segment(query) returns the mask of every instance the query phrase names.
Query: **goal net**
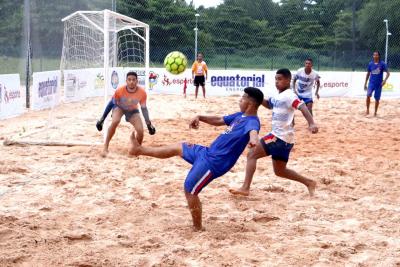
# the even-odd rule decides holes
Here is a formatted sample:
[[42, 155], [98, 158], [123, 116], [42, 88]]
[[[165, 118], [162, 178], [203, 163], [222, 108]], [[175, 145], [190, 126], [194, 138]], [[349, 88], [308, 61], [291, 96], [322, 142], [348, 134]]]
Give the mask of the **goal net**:
[[78, 11], [68, 16], [62, 20], [64, 23], [64, 34], [61, 69], [74, 69], [95, 68], [102, 67], [106, 70], [112, 67], [148, 67], [149, 25], [129, 17], [107, 10], [103, 11]]
[[[44, 133], [39, 130], [36, 136], [30, 133], [36, 144], [38, 139], [45, 140], [43, 146], [47, 142], [51, 144], [64, 143], [70, 145], [74, 143], [81, 144], [99, 144], [102, 140], [101, 135], [95, 128], [96, 121], [101, 115], [105, 106], [110, 101], [110, 96], [118, 85], [125, 83], [125, 76], [128, 71], [137, 71], [140, 85], [147, 88], [149, 68], [149, 26], [142, 22], [121, 14], [107, 10], [101, 11], [77, 11], [62, 19], [64, 26], [64, 32], [61, 63], [60, 69], [64, 82], [64, 86], [61, 98], [64, 103], [58, 106], [52, 106], [49, 112], [47, 126], [41, 127]], [[103, 140], [107, 131], [107, 120], [103, 128]], [[82, 104], [92, 106], [87, 109], [81, 108]], [[99, 96], [104, 96], [104, 106], [102, 101]]]

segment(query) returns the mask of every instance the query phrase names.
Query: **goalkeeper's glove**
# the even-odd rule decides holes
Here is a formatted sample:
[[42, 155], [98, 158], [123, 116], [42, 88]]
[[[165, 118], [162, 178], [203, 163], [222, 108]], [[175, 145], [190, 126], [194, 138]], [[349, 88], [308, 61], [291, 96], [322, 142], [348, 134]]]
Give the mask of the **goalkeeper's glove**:
[[150, 135], [154, 135], [156, 132], [156, 130], [154, 126], [150, 123], [151, 124], [147, 124], [148, 131]]

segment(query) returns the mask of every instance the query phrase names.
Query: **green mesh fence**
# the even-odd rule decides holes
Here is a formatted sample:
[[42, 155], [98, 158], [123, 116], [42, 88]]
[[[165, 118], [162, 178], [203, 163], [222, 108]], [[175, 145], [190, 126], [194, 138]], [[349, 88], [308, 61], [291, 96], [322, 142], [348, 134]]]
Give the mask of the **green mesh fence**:
[[400, 64], [400, 1], [386, 0], [283, 0], [279, 1], [265, 0], [225, 0], [223, 4], [208, 8], [200, 7], [196, 9], [189, 1], [179, 0], [175, 1], [163, 0], [140, 1], [134, 0], [117, 0], [116, 7], [118, 12], [140, 20], [149, 24], [151, 29], [151, 61], [154, 66], [160, 66], [165, 55], [174, 50], [182, 51], [190, 60], [194, 60], [195, 50], [195, 41], [196, 13], [200, 14], [197, 18], [198, 34], [198, 51], [204, 52], [209, 68], [226, 68], [275, 69], [280, 67], [297, 68], [302, 65], [306, 57], [313, 58], [315, 68], [322, 70], [365, 70], [374, 50], [381, 51], [382, 60], [385, 60], [386, 36], [388, 37], [387, 61], [391, 70], [400, 70]]
[[150, 54], [152, 66], [162, 66], [163, 58], [171, 51], [178, 50], [186, 54], [189, 60], [194, 60], [195, 52], [195, 30], [197, 17], [198, 51], [204, 52], [206, 60], [210, 68], [276, 69], [281, 67], [296, 68], [302, 65], [306, 57], [313, 57], [315, 69], [324, 70], [353, 70], [364, 71], [373, 51], [379, 50], [384, 61], [386, 57], [391, 71], [399, 71], [400, 65], [400, 1], [388, 0], [285, 0], [278, 1], [266, 0], [227, 0], [215, 7], [205, 8], [201, 6], [196, 9], [190, 1], [178, 0], [51, 0], [16, 0], [14, 1], [3, 1], [0, 5], [0, 74], [20, 72], [21, 77], [27, 77], [34, 71], [54, 70], [59, 69], [62, 45], [63, 29], [61, 18], [78, 10], [101, 10], [107, 8], [142, 21], [150, 25]]

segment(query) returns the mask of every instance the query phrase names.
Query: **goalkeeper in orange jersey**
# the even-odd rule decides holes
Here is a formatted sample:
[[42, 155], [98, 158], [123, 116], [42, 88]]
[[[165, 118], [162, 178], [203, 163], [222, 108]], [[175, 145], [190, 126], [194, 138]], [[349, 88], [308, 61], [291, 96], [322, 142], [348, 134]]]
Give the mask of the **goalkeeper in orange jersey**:
[[[143, 125], [139, 113], [138, 106], [139, 104], [150, 134], [153, 135], [156, 131], [150, 120], [148, 110], [146, 105], [147, 95], [144, 89], [138, 85], [137, 73], [128, 71], [126, 79], [126, 85], [120, 86], [115, 92], [110, 102], [106, 108], [105, 112], [109, 109], [113, 109], [112, 116], [112, 121], [109, 127], [104, 145], [102, 156], [106, 156], [108, 152], [109, 144], [122, 117], [124, 115], [127, 122], [131, 123], [136, 131], [136, 135], [132, 132], [131, 138], [136, 138], [139, 144], [141, 144], [143, 140]], [[102, 116], [102, 122], [107, 114]], [[98, 126], [99, 122], [95, 125]]]
[[208, 68], [206, 64], [203, 60], [203, 56], [204, 57], [202, 53], [198, 53], [197, 56], [197, 60], [193, 63], [192, 68], [192, 76], [194, 80], [195, 90], [195, 98], [197, 98], [198, 94], [198, 90], [199, 86], [202, 86], [203, 96], [205, 99], [205, 81], [207, 80], [208, 74]]

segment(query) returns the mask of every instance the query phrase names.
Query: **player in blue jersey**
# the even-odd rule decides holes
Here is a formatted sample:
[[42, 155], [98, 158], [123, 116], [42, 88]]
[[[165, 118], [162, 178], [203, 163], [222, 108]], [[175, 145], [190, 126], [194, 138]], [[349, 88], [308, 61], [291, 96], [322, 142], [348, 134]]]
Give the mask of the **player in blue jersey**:
[[189, 123], [191, 128], [198, 129], [200, 121], [211, 125], [218, 126], [227, 125], [226, 130], [208, 147], [184, 142], [172, 145], [159, 147], [144, 147], [139, 145], [135, 138], [132, 139], [132, 144], [129, 150], [130, 155], [143, 155], [160, 158], [167, 158], [175, 156], [180, 156], [185, 160], [192, 165], [184, 183], [184, 188], [185, 194], [192, 217], [194, 230], [202, 230], [202, 209], [200, 200], [198, 196], [202, 189], [213, 180], [223, 175], [232, 168], [246, 147], [246, 146], [253, 147], [258, 143], [258, 133], [260, 129], [260, 122], [257, 114], [258, 108], [263, 101], [263, 93], [259, 89], [251, 87], [246, 87], [239, 104], [240, 108], [240, 112], [225, 116], [197, 116]]
[[[367, 109], [366, 111], [366, 115], [369, 115], [370, 99], [374, 91], [375, 105], [375, 109], [374, 116], [377, 116], [377, 112], [381, 95], [382, 89], [390, 75], [388, 68], [385, 62], [380, 59], [380, 54], [377, 50], [373, 54], [373, 60], [368, 63], [367, 73], [364, 88], [367, 92], [366, 105]], [[383, 72], [386, 72], [386, 76], [383, 80]], [[369, 79], [368, 88], [367, 83]]]

